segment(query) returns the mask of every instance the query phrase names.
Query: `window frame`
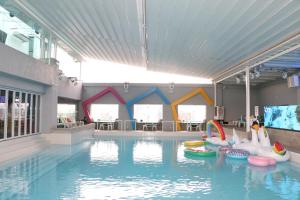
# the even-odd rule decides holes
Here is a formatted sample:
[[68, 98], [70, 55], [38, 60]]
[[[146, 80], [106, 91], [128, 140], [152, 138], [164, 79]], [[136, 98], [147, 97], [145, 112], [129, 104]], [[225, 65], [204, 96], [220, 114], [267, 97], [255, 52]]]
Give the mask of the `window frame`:
[[[1, 86], [0, 85], [0, 90], [6, 91], [5, 92], [5, 102], [4, 123], [4, 137], [0, 139], [0, 142], [18, 138], [23, 137], [25, 137], [33, 135], [40, 134], [41, 121], [41, 107], [42, 97], [40, 93], [26, 91], [21, 89], [13, 89]], [[28, 115], [27, 103], [29, 94], [31, 97], [36, 96], [36, 103], [35, 108], [32, 107], [32, 98], [30, 100], [30, 104], [31, 104], [29, 109], [30, 115], [30, 132], [31, 133], [27, 134], [27, 113]], [[21, 132], [22, 126], [21, 120], [22, 118], [21, 109], [21, 104], [23, 104], [23, 94], [25, 94], [25, 102], [24, 100], [25, 105], [24, 122], [24, 133], [25, 134], [21, 135], [22, 131]], [[32, 115], [32, 109], [34, 109], [36, 114], [35, 117], [36, 120], [40, 117], [39, 121], [35, 121], [35, 127], [39, 126], [39, 130], [35, 129], [35, 133], [32, 133], [32, 119], [31, 121]], [[10, 90], [13, 94], [12, 97], [11, 120], [8, 120], [8, 106], [9, 94]], [[16, 109], [18, 109], [18, 130], [17, 128], [18, 133], [15, 137], [15, 119], [14, 121], [15, 113]], [[15, 104], [14, 106], [17, 91], [19, 94], [19, 107], [15, 109]], [[11, 137], [7, 138], [8, 128], [10, 128], [11, 133]], [[37, 102], [38, 98], [40, 100], [39, 104]], [[39, 125], [36, 124], [39, 123]], [[11, 127], [8, 126], [11, 125]]]

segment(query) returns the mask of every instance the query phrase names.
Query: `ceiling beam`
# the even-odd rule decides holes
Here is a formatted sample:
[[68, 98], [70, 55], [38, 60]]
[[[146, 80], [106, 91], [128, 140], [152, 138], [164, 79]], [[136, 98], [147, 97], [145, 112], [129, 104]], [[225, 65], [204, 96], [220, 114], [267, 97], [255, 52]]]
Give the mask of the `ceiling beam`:
[[38, 15], [36, 11], [27, 4], [26, 1], [17, 0], [13, 0], [14, 3], [26, 13], [31, 17], [36, 20], [39, 24], [47, 30], [49, 31], [58, 38], [64, 43], [72, 49], [76, 51], [75, 54], [77, 55], [77, 59], [81, 61], [83, 61], [83, 57], [80, 54], [78, 48], [71, 44], [73, 43], [69, 41], [52, 28], [51, 29], [51, 25], [47, 23], [47, 19], [46, 21], [42, 16]]
[[251, 69], [252, 68], [259, 65], [267, 62], [271, 60], [293, 51], [299, 48], [300, 48], [300, 31], [292, 36], [261, 52], [260, 52], [253, 56], [245, 60], [240, 62], [240, 63], [229, 68], [228, 68], [214, 77], [213, 78], [216, 83], [220, 82], [223, 80], [240, 73], [246, 69], [247, 68]]
[[139, 24], [140, 39], [142, 43], [142, 54], [144, 62], [144, 65], [147, 69], [148, 63], [148, 59], [147, 34], [146, 16], [146, 0], [136, 0], [137, 9]]

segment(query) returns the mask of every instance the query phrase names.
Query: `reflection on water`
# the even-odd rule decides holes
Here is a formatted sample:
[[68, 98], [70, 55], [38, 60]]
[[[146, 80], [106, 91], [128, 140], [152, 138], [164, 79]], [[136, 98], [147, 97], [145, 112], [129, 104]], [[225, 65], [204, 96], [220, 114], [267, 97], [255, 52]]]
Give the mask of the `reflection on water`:
[[105, 163], [117, 164], [118, 162], [118, 152], [119, 148], [117, 144], [113, 141], [99, 141], [91, 145], [90, 152], [91, 161], [99, 161]]
[[99, 180], [84, 180], [80, 182], [80, 197], [84, 199], [124, 199], [133, 198], [137, 199], [161, 197], [176, 197], [179, 193], [193, 192], [197, 192], [201, 191], [203, 193], [209, 192], [211, 189], [211, 182], [208, 180], [199, 180], [191, 181], [183, 179], [179, 179], [174, 181], [169, 180], [165, 180], [142, 178], [130, 178], [130, 180], [111, 179]]
[[162, 163], [162, 147], [159, 143], [151, 141], [137, 141], [134, 146], [133, 151], [133, 157], [134, 163], [139, 164], [155, 164]]
[[181, 140], [137, 139], [121, 139], [95, 140], [90, 144], [71, 147], [62, 146], [53, 148], [28, 157], [13, 163], [0, 167], [0, 199], [97, 199], [160, 199], [164, 198], [181, 199], [220, 199], [224, 200], [247, 199], [300, 199], [300, 170], [286, 162], [270, 168], [264, 168], [252, 166], [245, 161], [227, 159], [223, 154], [219, 154], [215, 157], [205, 158], [185, 157], [184, 152], [184, 147]]

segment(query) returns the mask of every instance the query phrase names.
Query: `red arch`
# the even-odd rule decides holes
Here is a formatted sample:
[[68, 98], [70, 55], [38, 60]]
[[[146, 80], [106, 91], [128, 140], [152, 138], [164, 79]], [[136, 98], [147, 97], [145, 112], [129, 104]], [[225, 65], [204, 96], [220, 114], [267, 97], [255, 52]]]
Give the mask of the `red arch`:
[[82, 104], [84, 114], [87, 118], [88, 122], [91, 123], [92, 121], [92, 117], [91, 119], [90, 112], [88, 106], [92, 103], [98, 99], [99, 99], [109, 93], [111, 93], [121, 104], [125, 104], [126, 103], [125, 101], [116, 90], [112, 87], [107, 87], [107, 88], [103, 90], [95, 95], [83, 101]]

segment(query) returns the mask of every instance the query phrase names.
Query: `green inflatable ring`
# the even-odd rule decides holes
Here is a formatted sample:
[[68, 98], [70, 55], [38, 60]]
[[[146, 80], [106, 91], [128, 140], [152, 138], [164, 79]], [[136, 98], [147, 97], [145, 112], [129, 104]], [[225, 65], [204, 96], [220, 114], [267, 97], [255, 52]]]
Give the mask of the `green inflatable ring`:
[[216, 151], [209, 150], [203, 151], [194, 151], [190, 149], [185, 149], [184, 152], [186, 155], [201, 157], [211, 157], [216, 156]]

